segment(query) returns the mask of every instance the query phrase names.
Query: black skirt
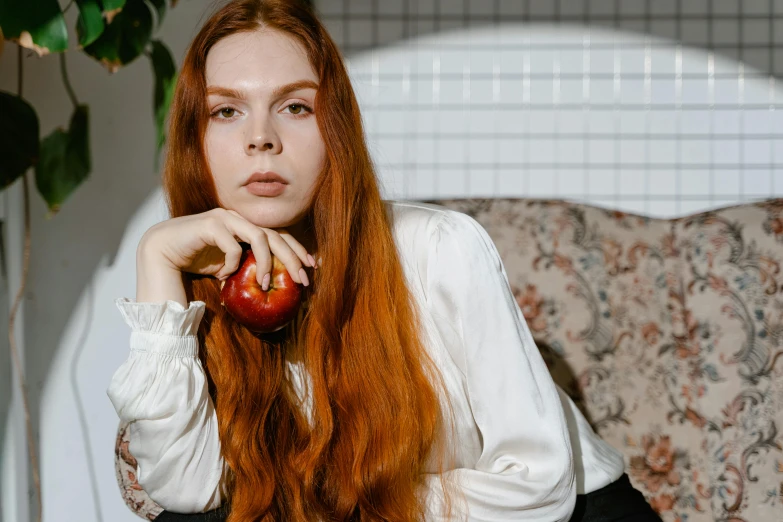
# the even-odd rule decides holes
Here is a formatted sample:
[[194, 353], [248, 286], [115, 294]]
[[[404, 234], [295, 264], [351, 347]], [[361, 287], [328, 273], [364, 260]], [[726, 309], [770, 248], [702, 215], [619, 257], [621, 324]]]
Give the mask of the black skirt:
[[[577, 495], [576, 507], [569, 522], [662, 522], [660, 518], [647, 502], [642, 493], [635, 489], [630, 482], [627, 474], [623, 474], [618, 480], [596, 491], [583, 495]], [[204, 513], [190, 514], [179, 514], [163, 510], [156, 519], [157, 522], [224, 522], [227, 517], [227, 505], [218, 509]]]
[[661, 522], [661, 519], [648, 503], [642, 493], [633, 487], [628, 476], [624, 473], [619, 479], [596, 491], [583, 495], [577, 495], [576, 507], [569, 522]]
[[165, 510], [161, 512], [155, 520], [157, 522], [224, 522], [228, 517], [228, 505], [225, 505], [215, 510], [201, 513], [189, 514], [181, 514], [172, 512]]

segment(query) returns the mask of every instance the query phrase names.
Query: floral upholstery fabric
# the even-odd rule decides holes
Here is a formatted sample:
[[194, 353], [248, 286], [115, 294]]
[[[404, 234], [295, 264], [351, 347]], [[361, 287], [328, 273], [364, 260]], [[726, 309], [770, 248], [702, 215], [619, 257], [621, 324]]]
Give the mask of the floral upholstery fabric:
[[[666, 522], [705, 521], [747, 522], [783, 520], [783, 436], [777, 432], [783, 421], [783, 319], [783, 199], [741, 205], [670, 220], [649, 218], [561, 200], [502, 199], [458, 199], [429, 201], [471, 215], [487, 230], [500, 252], [513, 292], [556, 382], [576, 401], [598, 433], [625, 455], [627, 475]], [[135, 461], [127, 450], [127, 425], [119, 425], [116, 456], [118, 482], [126, 504], [141, 517], [153, 520], [161, 510], [135, 482]]]
[[433, 202], [473, 216], [488, 231], [502, 256], [512, 289], [556, 381], [574, 398], [599, 434], [624, 454], [629, 477], [665, 521], [783, 521], [783, 435], [778, 431], [783, 422], [783, 289], [783, 199], [741, 205], [670, 220], [649, 218], [569, 202], [521, 199], [463, 199]]
[[129, 451], [129, 423], [121, 421], [117, 433], [115, 447], [115, 468], [116, 476], [122, 497], [128, 507], [140, 517], [149, 520], [154, 520], [164, 509], [153, 501], [140, 486], [137, 481], [136, 475], [137, 461]]

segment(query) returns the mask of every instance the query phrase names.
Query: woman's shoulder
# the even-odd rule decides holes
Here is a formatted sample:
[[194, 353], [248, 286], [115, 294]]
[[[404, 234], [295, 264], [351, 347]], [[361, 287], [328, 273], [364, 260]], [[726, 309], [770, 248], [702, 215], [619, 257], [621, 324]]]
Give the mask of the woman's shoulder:
[[383, 200], [390, 218], [395, 234], [401, 234], [409, 238], [412, 234], [425, 237], [428, 241], [442, 221], [455, 214], [454, 210], [438, 204], [407, 200]]
[[388, 200], [383, 200], [383, 202], [389, 212], [390, 212], [396, 217], [406, 217], [413, 216], [420, 219], [428, 217], [436, 219], [443, 214], [450, 211], [447, 207], [433, 203], [427, 203], [413, 200], [393, 199]]
[[459, 238], [485, 241], [486, 231], [480, 223], [470, 215], [438, 204], [406, 200], [383, 200], [392, 224], [393, 231], [398, 241], [403, 241], [410, 245], [413, 239], [422, 239], [426, 243], [419, 245], [432, 247], [432, 242], [445, 235], [455, 239]]

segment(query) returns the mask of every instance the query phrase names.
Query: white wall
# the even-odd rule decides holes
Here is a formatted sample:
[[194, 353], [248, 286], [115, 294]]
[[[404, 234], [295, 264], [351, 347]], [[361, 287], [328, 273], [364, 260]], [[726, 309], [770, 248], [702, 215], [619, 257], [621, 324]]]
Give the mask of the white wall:
[[318, 0], [323, 21], [352, 60], [353, 79], [364, 109], [370, 142], [390, 196], [423, 199], [470, 197], [564, 198], [659, 217], [671, 217], [759, 198], [783, 196], [783, 93], [778, 78], [783, 72], [780, 38], [783, 33], [783, 3], [764, 0], [623, 1], [603, 0], [414, 0]]
[[[24, 486], [27, 482], [29, 464], [27, 454], [20, 450], [25, 447], [24, 417], [21, 394], [12, 392], [19, 389], [18, 373], [12, 363], [8, 335], [10, 311], [18, 291], [15, 283], [11, 289], [8, 283], [20, 281], [22, 272], [22, 265], [23, 239], [23, 209], [21, 204], [22, 187], [19, 183], [0, 194], [0, 219], [3, 223], [3, 244], [5, 248], [4, 265], [0, 274], [0, 329], [2, 333], [0, 340], [0, 452], [0, 480], [3, 487], [0, 496], [0, 516], [9, 521], [17, 520], [26, 521], [28, 517], [27, 491]], [[24, 308], [21, 304], [17, 310], [14, 327], [15, 343], [21, 372], [24, 373]]]
[[783, 90], [773, 76], [718, 53], [649, 35], [606, 28], [513, 23], [505, 23], [445, 31], [353, 54], [350, 70], [367, 126], [369, 141], [388, 191], [384, 195], [393, 198], [430, 199], [468, 197], [505, 197], [562, 198], [658, 217], [671, 217], [751, 200], [783, 195], [783, 112], [780, 108]]

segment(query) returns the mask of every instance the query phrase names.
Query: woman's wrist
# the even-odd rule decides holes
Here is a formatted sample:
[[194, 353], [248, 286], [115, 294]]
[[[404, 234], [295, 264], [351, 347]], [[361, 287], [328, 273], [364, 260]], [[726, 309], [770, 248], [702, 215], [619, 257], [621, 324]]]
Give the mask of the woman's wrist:
[[150, 243], [149, 239], [145, 235], [140, 242], [137, 251], [137, 281], [136, 302], [153, 302], [160, 303], [170, 300], [178, 302], [187, 309], [188, 305], [180, 270], [171, 266], [159, 252]]

